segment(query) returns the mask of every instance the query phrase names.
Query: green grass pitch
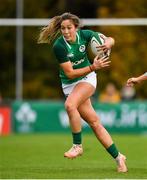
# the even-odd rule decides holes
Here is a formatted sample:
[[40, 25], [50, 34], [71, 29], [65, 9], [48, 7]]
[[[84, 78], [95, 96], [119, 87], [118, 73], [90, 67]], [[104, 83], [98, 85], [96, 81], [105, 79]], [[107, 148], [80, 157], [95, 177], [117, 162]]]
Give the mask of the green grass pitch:
[[112, 135], [113, 139], [118, 148], [127, 156], [127, 163], [129, 171], [125, 174], [121, 174], [116, 172], [116, 166], [115, 162], [96, 139], [93, 133], [87, 134], [83, 132], [83, 140], [84, 154], [80, 157], [73, 160], [65, 159], [63, 156], [64, 151], [68, 150], [71, 145], [71, 134], [45, 134], [13, 135], [5, 137], [0, 137], [0, 179], [42, 179], [138, 179], [143, 179], [147, 178], [147, 136], [143, 135]]

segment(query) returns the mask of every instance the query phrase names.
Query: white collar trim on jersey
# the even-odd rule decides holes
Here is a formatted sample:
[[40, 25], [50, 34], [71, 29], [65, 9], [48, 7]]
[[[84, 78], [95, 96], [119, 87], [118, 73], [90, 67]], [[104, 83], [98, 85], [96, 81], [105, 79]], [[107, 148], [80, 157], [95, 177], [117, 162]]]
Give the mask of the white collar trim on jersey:
[[[63, 38], [66, 44], [69, 48], [70, 49], [71, 49], [71, 45], [67, 42], [64, 36], [63, 37]], [[78, 45], [79, 43], [79, 36], [77, 32], [76, 35], [78, 39]]]

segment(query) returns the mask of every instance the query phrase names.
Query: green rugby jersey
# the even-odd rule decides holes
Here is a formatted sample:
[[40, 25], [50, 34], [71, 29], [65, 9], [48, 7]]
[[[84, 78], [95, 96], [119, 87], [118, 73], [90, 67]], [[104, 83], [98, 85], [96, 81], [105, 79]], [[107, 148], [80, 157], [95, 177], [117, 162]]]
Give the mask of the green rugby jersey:
[[[90, 41], [92, 37], [95, 32], [90, 30], [78, 30], [76, 36], [76, 42], [72, 43], [67, 42], [63, 36], [61, 36], [54, 42], [53, 49], [56, 57], [59, 63], [63, 63], [68, 61], [72, 61], [71, 62], [74, 70], [75, 69], [82, 68], [90, 65], [90, 62], [87, 55], [87, 48]], [[60, 68], [60, 74], [61, 82], [64, 84], [70, 84], [79, 80], [83, 78], [83, 77], [76, 78], [74, 79], [70, 79], [65, 75], [64, 71]]]

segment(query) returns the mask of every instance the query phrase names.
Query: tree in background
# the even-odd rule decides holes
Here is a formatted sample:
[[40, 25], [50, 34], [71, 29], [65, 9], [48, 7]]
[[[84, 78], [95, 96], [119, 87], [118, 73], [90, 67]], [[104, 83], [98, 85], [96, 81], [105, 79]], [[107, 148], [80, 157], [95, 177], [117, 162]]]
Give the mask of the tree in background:
[[[94, 27], [87, 27], [91, 29], [102, 32], [108, 36], [114, 37], [116, 41], [116, 44], [112, 50], [111, 59], [112, 61], [111, 68], [104, 71], [100, 71], [98, 74], [100, 83], [99, 91], [103, 90], [106, 84], [110, 81], [114, 83], [120, 89], [122, 88], [126, 81], [131, 75], [140, 74], [146, 71], [147, 63], [147, 53], [146, 49], [147, 43], [147, 26], [96, 26]], [[23, 83], [24, 87], [23, 92], [23, 97], [27, 99], [57, 99], [63, 97], [59, 84], [60, 83], [58, 75], [58, 64], [53, 54], [51, 46], [46, 44], [42, 45], [38, 45], [36, 42], [41, 27], [24, 27], [24, 70]], [[24, 0], [24, 18], [51, 18], [56, 15], [61, 14], [66, 11], [77, 14], [81, 18], [139, 18], [147, 16], [147, 12], [146, 10], [147, 4], [146, 0], [139, 1], [135, 0], [128, 0], [126, 5], [126, 1], [108, 0], [101, 0], [97, 1], [93, 0], [86, 0], [88, 1], [80, 0], [76, 1], [72, 0], [44, 0], [40, 1], [32, 0]], [[0, 36], [1, 42], [0, 46], [1, 52], [0, 51], [1, 58], [0, 65], [1, 69], [0, 84], [0, 91], [4, 99], [7, 98], [15, 99], [15, 27], [1, 27], [0, 32]], [[15, 0], [1, 0], [0, 13], [0, 18], [15, 18], [16, 16]], [[145, 98], [147, 97], [147, 91], [144, 84], [141, 86], [137, 86], [138, 97]]]

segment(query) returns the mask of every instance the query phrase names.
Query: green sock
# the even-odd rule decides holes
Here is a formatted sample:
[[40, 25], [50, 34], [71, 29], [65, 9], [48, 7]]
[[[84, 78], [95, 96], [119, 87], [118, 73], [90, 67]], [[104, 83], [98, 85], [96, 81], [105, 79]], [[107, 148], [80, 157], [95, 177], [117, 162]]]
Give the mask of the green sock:
[[77, 132], [79, 133], [72, 133], [73, 139], [73, 144], [81, 144], [81, 140], [82, 142], [81, 137], [81, 132]]
[[116, 144], [112, 144], [109, 148], [106, 149], [113, 158], [116, 158], [117, 157], [119, 153], [115, 145]]

